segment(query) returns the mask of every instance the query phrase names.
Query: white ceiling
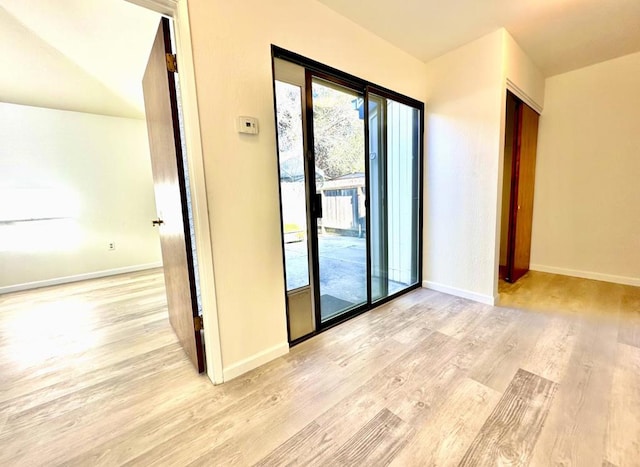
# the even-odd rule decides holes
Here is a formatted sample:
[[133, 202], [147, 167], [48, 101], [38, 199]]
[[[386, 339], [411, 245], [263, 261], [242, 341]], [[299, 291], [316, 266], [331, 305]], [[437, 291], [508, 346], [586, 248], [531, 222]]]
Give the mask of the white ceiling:
[[[96, 113], [140, 118], [144, 115], [141, 87], [142, 75], [159, 20], [160, 15], [123, 0], [0, 0], [0, 54], [5, 64], [11, 64], [0, 76], [0, 101]], [[567, 71], [640, 50], [640, 0], [395, 0], [318, 0], [425, 62], [504, 26], [547, 76]], [[134, 2], [161, 3], [169, 0], [128, 0]]]
[[337, 12], [425, 62], [502, 27], [506, 28], [546, 77], [586, 66], [640, 50], [640, 0], [394, 0], [318, 0]]
[[141, 83], [148, 56], [161, 15], [121, 0], [0, 0], [0, 53], [4, 61], [12, 65], [0, 77], [0, 101], [122, 116], [139, 117], [144, 116]]

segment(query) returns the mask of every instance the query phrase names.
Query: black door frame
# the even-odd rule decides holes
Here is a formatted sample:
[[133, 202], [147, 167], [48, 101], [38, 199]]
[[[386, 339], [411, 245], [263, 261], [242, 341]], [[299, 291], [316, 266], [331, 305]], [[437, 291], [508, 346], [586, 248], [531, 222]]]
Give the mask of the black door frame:
[[[291, 346], [306, 340], [323, 331], [383, 304], [422, 286], [423, 224], [423, 188], [424, 178], [423, 171], [424, 135], [424, 103], [354, 76], [274, 45], [271, 45], [272, 59], [278, 58], [297, 64], [305, 69], [305, 84], [306, 126], [305, 131], [307, 138], [305, 161], [307, 165], [307, 191], [312, 194], [316, 193], [316, 186], [313, 147], [313, 111], [312, 78], [317, 77], [321, 79], [347, 88], [362, 95], [364, 100], [365, 175], [366, 207], [366, 275], [367, 299], [365, 303], [322, 323], [320, 312], [319, 270], [317, 228], [318, 207], [314, 195], [311, 201], [311, 224], [308, 228], [312, 234], [310, 243], [313, 268], [312, 274], [316, 324], [315, 331], [292, 341], [289, 332], [289, 313], [285, 287], [284, 293], [287, 306], [287, 327]], [[416, 283], [400, 291], [372, 302], [371, 277], [371, 247], [370, 243], [371, 221], [369, 201], [371, 193], [369, 179], [370, 170], [369, 125], [369, 93], [416, 108], [419, 112], [419, 120], [414, 127], [414, 134], [418, 133], [419, 146], [418, 157], [418, 165], [416, 185], [418, 200], [418, 223], [417, 248], [417, 278]], [[274, 109], [276, 109], [275, 94], [275, 79], [274, 82]], [[280, 215], [282, 224], [282, 206], [280, 202]], [[282, 237], [282, 247], [284, 252], [284, 237]]]
[[[369, 218], [367, 214], [366, 257], [365, 273], [366, 277], [366, 299], [364, 303], [323, 322], [321, 314], [320, 274], [319, 255], [318, 222], [319, 215], [322, 211], [322, 207], [317, 204], [322, 202], [319, 197], [313, 195], [317, 194], [316, 180], [314, 146], [313, 90], [313, 79], [317, 78], [345, 88], [356, 93], [365, 100], [364, 104], [366, 109], [366, 96], [361, 90], [355, 88], [345, 81], [328, 74], [307, 69], [305, 73], [307, 154], [305, 160], [307, 164], [307, 191], [311, 199], [312, 209], [311, 224], [309, 228], [311, 243], [311, 251], [313, 270], [313, 289], [314, 295], [316, 328], [321, 330], [331, 326], [331, 323], [344, 321], [343, 316], [358, 314], [368, 309], [371, 299], [370, 281], [368, 279], [370, 275], [369, 228]], [[365, 174], [369, 173], [368, 150], [368, 126], [364, 124], [365, 151], [363, 155], [365, 160]], [[365, 175], [365, 192], [369, 192], [369, 182]], [[367, 116], [365, 111], [365, 121]]]

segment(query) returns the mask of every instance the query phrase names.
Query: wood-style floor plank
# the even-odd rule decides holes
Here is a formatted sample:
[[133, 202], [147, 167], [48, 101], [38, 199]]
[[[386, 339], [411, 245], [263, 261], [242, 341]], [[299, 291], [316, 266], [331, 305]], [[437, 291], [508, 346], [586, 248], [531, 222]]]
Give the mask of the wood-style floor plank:
[[447, 397], [433, 416], [426, 418], [424, 424], [401, 453], [393, 461], [391, 465], [399, 467], [410, 465], [433, 465], [441, 466], [458, 464], [478, 432], [500, 398], [501, 394], [466, 377]]
[[[458, 335], [459, 348], [456, 356], [454, 362], [457, 367], [467, 374], [477, 363], [480, 360], [489, 353], [495, 344], [505, 333], [513, 319], [513, 311], [508, 309], [497, 308], [469, 301], [467, 301], [467, 307], [471, 310], [476, 310], [482, 314], [482, 318], [477, 320], [462, 333]], [[488, 308], [491, 312], [485, 313]]]
[[354, 466], [366, 465], [371, 466], [384, 466], [388, 465], [413, 435], [413, 428], [387, 409], [383, 409], [370, 421], [359, 430], [339, 449], [334, 458], [328, 460], [328, 465]]
[[[366, 354], [361, 353], [346, 366], [332, 361], [318, 362], [314, 365], [309, 365], [294, 378], [277, 380], [271, 388], [256, 388], [257, 393], [252, 394], [236, 404], [225, 407], [224, 412], [205, 419], [200, 423], [194, 423], [185, 430], [132, 460], [131, 466], [142, 462], [166, 462], [184, 465], [201, 457], [204, 465], [222, 457], [238, 458], [243, 460], [241, 464], [255, 462], [268, 453], [267, 446], [277, 446], [308, 423], [312, 419], [356, 389], [372, 374], [397, 360], [407, 349], [399, 343], [389, 338], [379, 344]], [[172, 448], [176, 444], [185, 447], [180, 452]]]
[[495, 342], [484, 356], [480, 356], [471, 370], [470, 377], [489, 387], [502, 393], [507, 387], [520, 367], [528, 357], [541, 335], [547, 320], [545, 316], [527, 311], [511, 309], [513, 319], [505, 331]]
[[[371, 360], [371, 366], [365, 365], [362, 371], [354, 373], [350, 370], [348, 378], [336, 378], [340, 374], [323, 372], [328, 378], [315, 381], [319, 387], [311, 387], [309, 393], [300, 392], [291, 403], [294, 409], [280, 414], [276, 417], [254, 417], [242, 430], [238, 430], [234, 438], [201, 455], [199, 465], [206, 465], [216, 459], [225, 458], [243, 459], [239, 464], [255, 462], [269, 452], [263, 452], [264, 446], [286, 439], [288, 427], [294, 433], [298, 430], [297, 426], [312, 418], [322, 427], [322, 439], [332, 441], [337, 448], [368, 420], [374, 417], [384, 406], [383, 392], [389, 397], [399, 392], [399, 388], [408, 380], [413, 381], [410, 375], [422, 373], [415, 369], [426, 360], [433, 362], [452, 357], [453, 345], [447, 346], [448, 337], [438, 333], [427, 334], [421, 341], [410, 347], [405, 347], [402, 354], [384, 352]], [[331, 449], [325, 449], [322, 455], [317, 454], [313, 464], [322, 465], [335, 453]], [[391, 345], [395, 348], [401, 348], [391, 337], [386, 344], [379, 344], [380, 351], [383, 345]], [[311, 403], [307, 403], [305, 394], [309, 394]], [[393, 360], [384, 360], [390, 356]], [[378, 366], [374, 371], [373, 365]]]
[[322, 456], [325, 450], [333, 447], [333, 440], [328, 440], [323, 434], [319, 425], [314, 421], [290, 438], [284, 443], [270, 453], [270, 454], [254, 465], [257, 467], [309, 465], [320, 456]]
[[577, 336], [577, 343], [573, 352], [563, 379], [574, 384], [560, 384], [542, 432], [535, 447], [531, 464], [540, 466], [549, 465], [600, 466], [605, 453], [603, 443], [608, 419], [604, 414], [608, 413], [616, 349], [617, 324], [616, 320], [594, 318], [584, 322]]
[[[352, 435], [354, 430], [362, 427], [365, 421], [371, 419], [385, 407], [398, 410], [400, 404], [406, 402], [421, 411], [429, 408], [427, 401], [434, 403], [439, 399], [442, 392], [443, 378], [447, 379], [451, 373], [449, 365], [444, 372], [428, 371], [434, 368], [443, 370], [447, 362], [451, 360], [455, 354], [455, 341], [447, 336], [436, 332], [429, 335], [420, 343], [411, 349], [393, 365], [363, 381], [347, 396], [327, 410], [316, 420], [328, 436], [336, 440], [346, 440]], [[423, 397], [417, 393], [426, 393]]]
[[640, 460], [640, 348], [623, 344], [617, 344], [616, 364], [613, 374], [611, 397], [605, 441], [605, 460], [622, 467], [627, 466], [637, 465]]
[[557, 388], [557, 384], [524, 370], [519, 370], [493, 411], [487, 419], [459, 464], [461, 466], [496, 465], [511, 465], [524, 466], [528, 465], [531, 454], [543, 425]]
[[622, 304], [621, 308], [624, 319], [620, 320], [619, 337], [619, 342], [628, 345], [634, 346], [640, 348], [640, 288], [627, 288], [622, 297]]
[[574, 320], [563, 317], [555, 317], [554, 319], [548, 320], [539, 337], [535, 345], [528, 354], [521, 367], [524, 369], [555, 382], [560, 382], [565, 371], [576, 341], [576, 335], [578, 323]]
[[218, 387], [194, 371], [168, 324], [162, 270], [152, 270], [0, 296], [0, 466], [173, 465], [337, 465], [341, 464], [450, 465], [500, 460], [524, 465], [635, 466], [640, 455], [640, 288], [532, 272], [514, 284], [500, 284], [500, 306], [494, 307], [420, 288], [292, 348], [288, 354]]
[[437, 331], [455, 338], [460, 338], [464, 336], [480, 322], [489, 312], [490, 308], [481, 306], [466, 299], [458, 298], [448, 307], [449, 317]]

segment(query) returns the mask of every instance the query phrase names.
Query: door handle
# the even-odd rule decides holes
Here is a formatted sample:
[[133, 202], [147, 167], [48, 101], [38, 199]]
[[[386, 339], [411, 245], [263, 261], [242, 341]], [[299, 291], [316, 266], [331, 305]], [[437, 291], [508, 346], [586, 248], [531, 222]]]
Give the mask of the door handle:
[[152, 226], [159, 226], [165, 223], [164, 222], [162, 219], [158, 218], [158, 219], [152, 221]]
[[317, 219], [318, 218], [322, 218], [323, 216], [322, 198], [322, 194], [321, 193], [317, 193], [315, 194], [314, 207], [314, 213]]

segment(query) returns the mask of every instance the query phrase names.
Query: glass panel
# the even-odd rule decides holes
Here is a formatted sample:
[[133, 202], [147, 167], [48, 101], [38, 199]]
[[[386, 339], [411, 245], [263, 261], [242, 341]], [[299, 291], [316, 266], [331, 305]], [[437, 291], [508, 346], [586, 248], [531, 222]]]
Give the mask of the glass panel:
[[319, 281], [322, 322], [334, 317], [367, 301], [365, 177], [364, 112], [362, 94], [320, 79], [314, 78], [312, 82], [314, 147], [316, 171], [316, 192], [322, 196], [323, 217], [318, 219]]
[[305, 174], [302, 113], [302, 96], [300, 87], [276, 80], [276, 103], [280, 180], [285, 258], [286, 287], [288, 292], [302, 287], [309, 286], [309, 254], [307, 236], [307, 216], [305, 188]]
[[371, 247], [372, 301], [381, 299], [415, 284], [418, 279], [419, 217], [419, 110], [392, 100], [371, 94], [369, 98], [369, 125], [370, 171], [369, 178], [371, 190]]
[[388, 296], [387, 251], [387, 233], [386, 194], [386, 151], [384, 127], [385, 115], [385, 100], [373, 95], [369, 95], [369, 145], [370, 171], [369, 175], [370, 185], [370, 218], [371, 280], [372, 301]]

